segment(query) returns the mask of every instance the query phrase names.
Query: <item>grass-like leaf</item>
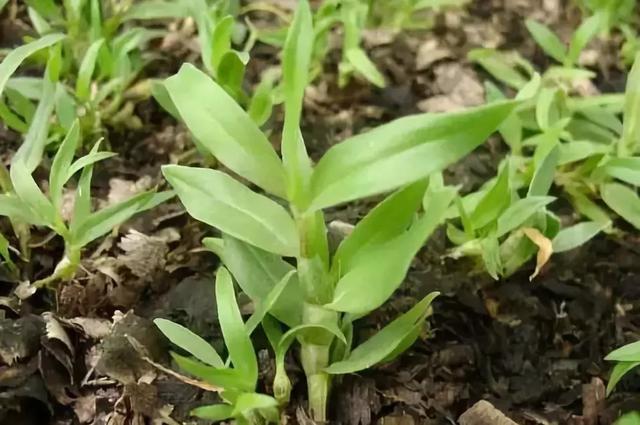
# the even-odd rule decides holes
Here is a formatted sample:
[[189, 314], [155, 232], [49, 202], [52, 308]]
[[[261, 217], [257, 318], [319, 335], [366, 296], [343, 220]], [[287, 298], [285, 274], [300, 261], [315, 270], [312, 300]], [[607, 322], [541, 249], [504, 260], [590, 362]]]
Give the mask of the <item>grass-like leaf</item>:
[[199, 336], [183, 326], [174, 322], [161, 318], [153, 320], [155, 324], [166, 337], [174, 344], [188, 352], [196, 358], [209, 365], [218, 368], [224, 368], [224, 362], [214, 348], [206, 341]]

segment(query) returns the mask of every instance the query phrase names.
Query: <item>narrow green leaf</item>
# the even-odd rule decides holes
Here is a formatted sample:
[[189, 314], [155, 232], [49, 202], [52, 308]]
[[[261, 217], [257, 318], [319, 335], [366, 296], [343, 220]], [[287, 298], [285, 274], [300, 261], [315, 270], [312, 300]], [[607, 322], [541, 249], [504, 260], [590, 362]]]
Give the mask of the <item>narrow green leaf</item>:
[[299, 245], [296, 226], [290, 215], [283, 207], [266, 197], [256, 193], [223, 172], [209, 169], [171, 165], [162, 167], [163, 174], [176, 191], [189, 214], [198, 220], [218, 228], [224, 232], [270, 252], [286, 256], [297, 256], [299, 252]]
[[[257, 410], [261, 411], [265, 409], [278, 409], [278, 402], [272, 397], [263, 394], [255, 393], [243, 393], [238, 398], [234, 406], [233, 415], [236, 416], [241, 415], [245, 417], [251, 417], [252, 411]], [[276, 415], [276, 421], [277, 419], [277, 413]]]
[[621, 184], [615, 183], [610, 183], [602, 186], [600, 191], [603, 201], [616, 213], [625, 220], [640, 230], [640, 199], [635, 191]]
[[595, 172], [601, 172], [620, 180], [635, 186], [640, 186], [640, 157], [629, 157], [625, 158], [610, 158], [601, 166]]
[[555, 200], [555, 197], [545, 196], [533, 196], [521, 199], [520, 199], [511, 204], [498, 218], [496, 237], [499, 238], [509, 232], [519, 227], [535, 214], [543, 210], [543, 208]]
[[283, 162], [287, 177], [287, 192], [289, 200], [298, 204], [299, 197], [306, 193], [306, 182], [311, 173], [311, 163], [300, 134], [300, 123], [305, 89], [309, 78], [309, 69], [313, 47], [313, 21], [311, 11], [307, 0], [299, 0], [298, 5], [283, 48], [282, 73], [282, 79], [284, 98], [285, 118], [282, 139], [282, 152]]
[[5, 216], [10, 218], [13, 220], [17, 220], [25, 222], [31, 225], [42, 226], [50, 225], [42, 217], [31, 210], [28, 205], [16, 196], [14, 195], [0, 194], [0, 216]]
[[372, 210], [357, 224], [350, 235], [341, 242], [334, 256], [333, 267], [337, 267], [342, 275], [350, 270], [353, 259], [357, 253], [371, 245], [385, 242], [397, 236], [409, 227], [414, 218], [423, 198], [427, 185], [426, 181], [419, 181], [391, 195]]
[[83, 58], [78, 71], [78, 76], [76, 82], [75, 92], [78, 99], [83, 102], [89, 101], [90, 95], [90, 86], [92, 77], [94, 73], [95, 67], [99, 52], [105, 41], [102, 37], [92, 43], [86, 52]]
[[570, 67], [576, 64], [582, 51], [591, 40], [591, 39], [597, 35], [601, 24], [601, 17], [599, 14], [595, 14], [583, 21], [574, 34], [570, 43], [566, 58], [564, 62], [564, 67]]
[[640, 412], [634, 411], [622, 415], [614, 424], [615, 425], [640, 425]]
[[41, 38], [11, 50], [10, 52], [3, 60], [0, 64], [0, 94], [2, 94], [5, 86], [10, 77], [24, 60], [36, 52], [40, 50], [53, 45], [63, 39], [66, 36], [62, 34], [50, 34]]
[[618, 150], [620, 156], [624, 156], [636, 153], [640, 144], [640, 53], [638, 53], [627, 78], [627, 82], [625, 90], [624, 105], [624, 119], [622, 137], [619, 143]]
[[222, 267], [217, 270], [215, 289], [219, 321], [232, 364], [237, 369], [246, 377], [249, 382], [257, 383], [258, 375], [258, 367], [256, 355], [254, 349], [237, 304], [235, 293], [231, 276], [225, 268]]
[[220, 67], [224, 56], [228, 53], [230, 53], [232, 32], [235, 21], [234, 17], [230, 15], [224, 17], [217, 22], [213, 31], [211, 45], [212, 49], [211, 54], [211, 68], [215, 71], [217, 80], [222, 77]]
[[330, 148], [317, 165], [312, 178], [312, 201], [309, 209], [314, 210], [381, 193], [387, 192], [425, 178], [434, 172], [440, 171], [470, 152], [484, 141], [500, 124], [519, 102], [499, 102], [457, 113], [445, 114], [424, 114], [401, 118], [371, 131], [351, 138]]
[[145, 0], [147, 1], [136, 2], [128, 9], [123, 18], [125, 21], [130, 20], [177, 19], [189, 17], [191, 14], [186, 2], [177, 0]]
[[556, 253], [568, 251], [578, 247], [582, 245], [594, 237], [611, 224], [607, 222], [603, 223], [597, 222], [582, 222], [561, 230], [552, 241], [553, 245], [553, 252]]
[[498, 280], [504, 273], [504, 268], [501, 256], [500, 255], [500, 247], [498, 239], [493, 232], [485, 237], [480, 241], [481, 255], [486, 269], [489, 274], [494, 280]]
[[224, 362], [214, 348], [209, 343], [193, 332], [181, 325], [165, 319], [159, 318], [154, 320], [154, 323], [167, 338], [174, 344], [188, 352], [196, 358], [209, 365], [218, 368], [224, 368]]
[[529, 187], [527, 197], [535, 196], [545, 196], [549, 192], [554, 180], [559, 157], [560, 154], [558, 146], [554, 146], [540, 163], [535, 172]]
[[68, 93], [64, 84], [58, 83], [56, 87], [55, 102], [55, 113], [59, 123], [67, 132], [70, 130], [72, 125], [78, 114], [75, 101], [72, 96]]
[[167, 79], [164, 84], [180, 116], [198, 141], [226, 166], [235, 172], [275, 195], [284, 196], [285, 192], [284, 170], [278, 157], [267, 138], [238, 104], [218, 85], [208, 76], [191, 65], [185, 63], [177, 74]]
[[193, 409], [190, 413], [190, 415], [203, 419], [217, 422], [232, 418], [233, 416], [233, 406], [224, 404], [218, 404], [214, 405], [203, 406]]
[[526, 19], [525, 24], [529, 32], [537, 43], [544, 51], [548, 55], [557, 61], [563, 63], [566, 57], [566, 47], [553, 31], [552, 32], [547, 26], [532, 19]]
[[184, 357], [171, 351], [171, 356], [180, 369], [212, 385], [216, 386], [225, 391], [232, 390], [251, 391], [255, 391], [255, 382], [249, 382], [242, 372], [238, 370], [227, 368], [217, 368], [210, 366], [190, 357]]
[[[84, 222], [91, 212], [91, 181], [93, 173], [93, 164], [90, 164], [83, 169], [77, 185], [74, 206], [73, 218], [70, 224], [70, 229], [72, 234], [76, 233], [79, 226]], [[91, 149], [90, 154], [97, 153], [101, 144], [101, 140], [98, 140]]]
[[291, 281], [292, 276], [297, 272], [294, 271], [290, 271], [274, 286], [265, 299], [259, 301], [253, 313], [248, 320], [246, 324], [247, 332], [251, 335], [255, 329], [263, 320], [267, 313], [269, 313], [280, 299], [281, 296]]
[[[17, 272], [18, 270], [16, 266], [11, 257], [9, 247], [10, 249], [10, 243], [2, 233], [0, 233], [0, 255], [5, 262], [7, 267], [13, 272]], [[0, 9], [1, 11], [1, 6]]]
[[430, 294], [423, 299], [410, 310], [400, 316], [368, 340], [354, 349], [346, 360], [341, 361], [331, 364], [325, 371], [331, 374], [343, 374], [356, 372], [362, 370], [367, 369], [388, 357], [398, 346], [404, 342], [405, 338], [413, 332], [416, 324], [423, 322], [427, 317], [429, 308], [432, 302], [440, 293], [435, 292]]
[[384, 75], [379, 71], [363, 49], [357, 47], [348, 49], [344, 53], [345, 57], [354, 68], [354, 69], [377, 87], [384, 88], [386, 84]]
[[612, 393], [616, 386], [625, 375], [630, 372], [634, 369], [640, 366], [640, 361], [623, 361], [615, 365], [610, 376], [609, 381], [607, 385], [606, 394], [608, 396]]
[[[74, 246], [82, 247], [107, 233], [126, 221], [145, 207], [156, 196], [161, 196], [164, 200], [164, 194], [155, 194], [152, 192], [143, 192], [119, 203], [105, 208], [87, 216], [83, 221], [79, 223], [72, 236]], [[74, 216], [74, 222], [77, 217]]]
[[233, 51], [229, 51], [224, 55], [222, 57], [218, 69], [219, 74], [217, 82], [223, 87], [236, 99], [240, 99], [243, 94], [242, 88], [245, 72], [245, 65], [240, 58], [237, 52]]
[[[227, 234], [223, 234], [223, 240], [206, 237], [203, 241], [204, 245], [218, 256], [233, 275], [241, 288], [255, 303], [265, 300], [278, 284], [289, 274], [294, 271], [294, 267], [278, 256], [246, 243]], [[298, 277], [294, 273], [270, 312], [276, 318], [290, 327], [294, 327], [300, 323], [302, 314], [302, 305], [299, 301], [304, 297], [298, 281]]]
[[498, 218], [503, 211], [511, 204], [510, 171], [509, 162], [504, 163], [498, 176], [491, 188], [486, 192], [470, 215], [470, 219], [474, 229], [479, 229], [491, 223]]
[[383, 304], [392, 294], [403, 281], [410, 266], [413, 258], [429, 236], [442, 221], [447, 210], [457, 192], [449, 187], [435, 192], [428, 192], [428, 200], [424, 215], [406, 232], [386, 242], [363, 249], [353, 261], [353, 268], [341, 278], [336, 285], [332, 302], [324, 306], [333, 310], [355, 314], [362, 314], [367, 313]]
[[79, 121], [75, 120], [71, 128], [59, 148], [54, 158], [51, 169], [49, 179], [49, 194], [54, 207], [58, 211], [60, 210], [62, 197], [62, 193], [64, 185], [68, 180], [68, 170], [71, 165], [76, 150], [80, 140], [80, 128]]
[[623, 346], [613, 351], [606, 356], [604, 360], [611, 361], [620, 361], [631, 362], [640, 361], [640, 340]]
[[468, 54], [468, 59], [479, 64], [490, 74], [495, 78], [500, 81], [517, 90], [525, 86], [528, 80], [517, 68], [512, 58], [505, 54], [492, 49], [473, 49]]
[[273, 81], [265, 77], [255, 89], [248, 108], [248, 114], [257, 125], [260, 126], [267, 122], [272, 113], [273, 105], [273, 100], [272, 96], [273, 90]]

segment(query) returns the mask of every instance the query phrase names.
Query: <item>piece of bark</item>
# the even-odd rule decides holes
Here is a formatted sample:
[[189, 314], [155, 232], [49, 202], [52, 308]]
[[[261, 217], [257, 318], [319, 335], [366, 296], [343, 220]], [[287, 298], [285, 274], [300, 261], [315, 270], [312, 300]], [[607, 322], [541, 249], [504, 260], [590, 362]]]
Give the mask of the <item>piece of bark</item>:
[[459, 417], [459, 425], [519, 425], [509, 418], [487, 401], [481, 400], [475, 404]]

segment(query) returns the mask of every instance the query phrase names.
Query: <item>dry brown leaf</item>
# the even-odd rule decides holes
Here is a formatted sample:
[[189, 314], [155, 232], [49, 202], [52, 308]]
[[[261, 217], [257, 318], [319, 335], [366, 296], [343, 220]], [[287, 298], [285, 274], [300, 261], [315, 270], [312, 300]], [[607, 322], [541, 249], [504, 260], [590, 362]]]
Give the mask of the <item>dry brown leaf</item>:
[[536, 262], [536, 267], [534, 273], [528, 278], [531, 282], [539, 273], [542, 268], [549, 260], [553, 252], [552, 242], [537, 229], [533, 228], [522, 228], [525, 234], [532, 242], [538, 246], [538, 250]]

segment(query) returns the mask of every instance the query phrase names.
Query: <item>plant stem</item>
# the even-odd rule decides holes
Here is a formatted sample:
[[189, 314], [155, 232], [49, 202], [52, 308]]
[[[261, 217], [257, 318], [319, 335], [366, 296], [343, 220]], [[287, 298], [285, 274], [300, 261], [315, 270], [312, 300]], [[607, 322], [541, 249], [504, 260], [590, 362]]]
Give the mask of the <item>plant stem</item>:
[[323, 370], [328, 366], [330, 345], [319, 345], [303, 343], [301, 347], [301, 361], [306, 375], [307, 383], [310, 414], [315, 421], [322, 422], [326, 421], [327, 402], [330, 388], [330, 376]]

